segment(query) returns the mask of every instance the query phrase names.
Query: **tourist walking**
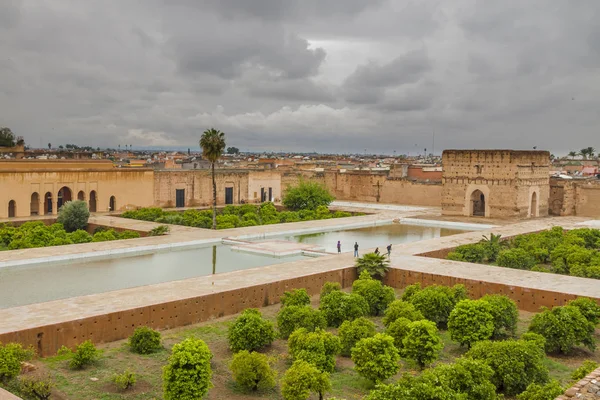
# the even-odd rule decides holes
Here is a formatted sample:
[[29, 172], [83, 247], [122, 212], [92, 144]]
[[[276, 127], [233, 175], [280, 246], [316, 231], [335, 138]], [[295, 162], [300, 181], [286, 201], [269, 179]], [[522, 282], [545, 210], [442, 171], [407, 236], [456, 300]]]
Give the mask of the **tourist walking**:
[[378, 247], [377, 247], [374, 252], [374, 254], [379, 255], [380, 253]]
[[357, 242], [355, 242], [354, 247], [354, 257], [359, 257], [359, 253], [358, 252], [359, 246]]
[[392, 245], [393, 244], [389, 244], [387, 247], [387, 253], [389, 259], [391, 255]]
[[337, 247], [338, 253], [341, 253], [341, 243], [339, 240], [337, 243]]

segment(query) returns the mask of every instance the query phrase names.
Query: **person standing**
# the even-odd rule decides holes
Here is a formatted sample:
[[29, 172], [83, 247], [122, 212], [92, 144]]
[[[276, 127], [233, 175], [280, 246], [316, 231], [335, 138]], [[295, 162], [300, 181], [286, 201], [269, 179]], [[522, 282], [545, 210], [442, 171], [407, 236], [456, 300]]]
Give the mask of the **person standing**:
[[374, 252], [374, 254], [379, 255], [380, 253], [378, 247], [377, 247]]
[[355, 242], [354, 247], [354, 257], [359, 257], [359, 253], [358, 252], [359, 246], [357, 242]]
[[341, 253], [341, 242], [339, 241], [338, 240], [337, 245], [338, 254]]
[[387, 253], [389, 259], [391, 255], [392, 245], [393, 244], [389, 244], [387, 247]]

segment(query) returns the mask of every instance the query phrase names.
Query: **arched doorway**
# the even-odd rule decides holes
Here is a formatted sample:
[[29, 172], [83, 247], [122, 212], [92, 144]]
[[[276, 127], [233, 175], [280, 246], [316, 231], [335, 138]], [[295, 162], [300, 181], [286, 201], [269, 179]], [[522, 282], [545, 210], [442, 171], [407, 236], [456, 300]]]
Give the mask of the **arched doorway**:
[[486, 201], [485, 196], [480, 190], [475, 190], [471, 195], [471, 216], [480, 216], [485, 217], [485, 206], [486, 208], [485, 201]]
[[115, 211], [116, 209], [116, 200], [115, 196], [111, 196], [109, 202], [109, 211]]
[[45, 195], [45, 214], [47, 215], [52, 214], [52, 209], [53, 205], [52, 203], [53, 201], [51, 192], [47, 192]]
[[97, 196], [96, 191], [92, 190], [90, 193], [89, 202], [89, 211], [92, 212], [96, 212], [97, 210]]
[[531, 202], [531, 206], [530, 217], [538, 217], [539, 214], [538, 211], [537, 193], [535, 192], [532, 193]]
[[39, 202], [39, 195], [36, 191], [31, 195], [30, 210], [30, 215], [39, 215]]
[[72, 200], [72, 196], [71, 191], [68, 187], [65, 186], [60, 189], [58, 193], [57, 202], [57, 209], [60, 209], [64, 203], [65, 203]]
[[14, 200], [10, 200], [8, 204], [8, 217], [11, 218], [15, 217], [16, 215], [16, 203]]
[[77, 199], [81, 201], [84, 201], [85, 199], [85, 193], [83, 191], [79, 191], [78, 194]]

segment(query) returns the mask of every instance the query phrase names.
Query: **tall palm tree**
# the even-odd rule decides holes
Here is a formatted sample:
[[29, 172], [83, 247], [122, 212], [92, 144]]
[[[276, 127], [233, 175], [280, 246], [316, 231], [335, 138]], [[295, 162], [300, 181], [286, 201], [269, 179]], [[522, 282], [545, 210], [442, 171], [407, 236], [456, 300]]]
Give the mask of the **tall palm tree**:
[[569, 158], [570, 156], [572, 160], [573, 159], [577, 156], [578, 153], [574, 151], [570, 151], [568, 154]]
[[213, 192], [213, 222], [212, 229], [216, 229], [216, 214], [217, 196], [215, 174], [215, 164], [222, 155], [226, 145], [225, 140], [225, 134], [222, 132], [213, 128], [211, 128], [204, 131], [199, 143], [202, 149], [203, 155], [211, 164]]

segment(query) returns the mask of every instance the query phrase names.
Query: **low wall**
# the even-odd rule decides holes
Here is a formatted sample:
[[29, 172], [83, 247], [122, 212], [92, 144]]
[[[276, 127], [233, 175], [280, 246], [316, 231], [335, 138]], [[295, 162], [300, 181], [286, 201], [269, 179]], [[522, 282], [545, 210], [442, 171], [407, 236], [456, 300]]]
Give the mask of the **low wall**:
[[566, 390], [564, 395], [559, 396], [556, 400], [566, 400], [574, 398], [584, 400], [595, 400], [600, 399], [600, 367], [576, 383], [570, 388]]
[[200, 296], [170, 302], [160, 303], [118, 312], [114, 312], [78, 320], [68, 321], [0, 335], [0, 343], [17, 342], [27, 346], [34, 346], [40, 356], [52, 356], [63, 345], [72, 348], [89, 339], [96, 343], [110, 342], [128, 338], [137, 326], [147, 326], [157, 329], [168, 329], [197, 323], [224, 316], [238, 313], [247, 308], [257, 308], [278, 303], [284, 292], [294, 288], [305, 288], [310, 295], [318, 294], [326, 281], [338, 282], [344, 287], [349, 287], [356, 278], [356, 269], [351, 267], [292, 278], [233, 290], [210, 293]]

